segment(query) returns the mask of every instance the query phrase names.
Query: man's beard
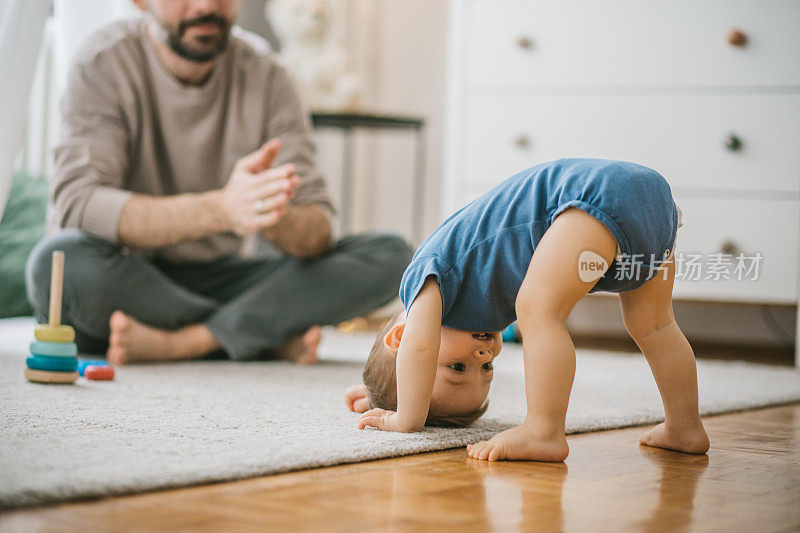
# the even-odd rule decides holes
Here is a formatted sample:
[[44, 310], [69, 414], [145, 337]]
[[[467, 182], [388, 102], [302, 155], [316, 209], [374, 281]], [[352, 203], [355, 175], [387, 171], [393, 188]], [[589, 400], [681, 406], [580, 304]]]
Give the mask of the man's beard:
[[[169, 46], [171, 50], [184, 59], [198, 63], [204, 63], [214, 59], [224, 52], [228, 42], [231, 26], [231, 22], [221, 16], [212, 13], [191, 19], [181, 21], [177, 29], [170, 28], [165, 22], [154, 17], [157, 23], [159, 38]], [[220, 29], [217, 35], [201, 35], [193, 39], [201, 44], [199, 47], [193, 44], [188, 44], [182, 41], [186, 31], [191, 27], [203, 24], [214, 24]]]

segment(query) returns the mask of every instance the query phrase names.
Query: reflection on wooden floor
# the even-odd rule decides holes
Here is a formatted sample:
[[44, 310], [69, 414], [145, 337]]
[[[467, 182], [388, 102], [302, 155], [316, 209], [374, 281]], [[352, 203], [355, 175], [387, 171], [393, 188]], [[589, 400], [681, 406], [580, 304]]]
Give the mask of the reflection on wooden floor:
[[570, 436], [571, 453], [565, 464], [487, 463], [467, 458], [462, 449], [286, 474], [258, 479], [84, 503], [16, 511], [0, 515], [0, 530], [165, 531], [446, 531], [670, 531], [779, 532], [800, 531], [800, 404], [708, 418], [706, 424], [713, 443], [708, 456], [685, 455], [636, 445], [639, 428]]

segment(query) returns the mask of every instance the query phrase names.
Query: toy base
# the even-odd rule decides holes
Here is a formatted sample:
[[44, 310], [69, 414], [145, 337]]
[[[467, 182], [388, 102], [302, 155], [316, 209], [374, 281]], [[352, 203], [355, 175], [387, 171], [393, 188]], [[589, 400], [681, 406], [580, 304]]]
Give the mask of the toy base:
[[34, 370], [26, 368], [24, 374], [25, 378], [33, 382], [49, 384], [64, 384], [73, 383], [77, 380], [79, 376], [78, 372], [54, 372]]

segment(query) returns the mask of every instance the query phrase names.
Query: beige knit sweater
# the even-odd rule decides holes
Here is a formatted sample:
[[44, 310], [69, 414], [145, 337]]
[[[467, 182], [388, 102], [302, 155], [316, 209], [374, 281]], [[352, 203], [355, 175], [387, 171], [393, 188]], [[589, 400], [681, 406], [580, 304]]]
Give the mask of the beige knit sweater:
[[[271, 138], [280, 137], [284, 146], [274, 166], [294, 162], [302, 182], [292, 203], [297, 204], [319, 203], [332, 209], [325, 182], [315, 166], [315, 148], [309, 118], [285, 70], [274, 57], [264, 39], [235, 27], [226, 50], [219, 58], [210, 76], [202, 86], [183, 85], [165, 69], [146, 33], [146, 19], [140, 18], [112, 23], [92, 35], [77, 53], [70, 70], [67, 89], [62, 102], [62, 136], [55, 150], [55, 170], [52, 188], [51, 228], [74, 227], [116, 243], [121, 210], [133, 194], [162, 195], [207, 191], [225, 186], [235, 162]], [[231, 232], [157, 250], [156, 254], [172, 261], [205, 261], [241, 253], [243, 240]]]

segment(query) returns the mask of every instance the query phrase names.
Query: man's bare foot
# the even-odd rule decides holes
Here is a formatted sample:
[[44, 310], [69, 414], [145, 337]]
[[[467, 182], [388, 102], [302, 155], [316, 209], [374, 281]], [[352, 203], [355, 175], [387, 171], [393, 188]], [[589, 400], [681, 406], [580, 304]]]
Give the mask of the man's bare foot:
[[467, 446], [467, 452], [470, 458], [493, 461], [504, 460], [524, 460], [554, 462], [562, 462], [568, 456], [569, 448], [563, 432], [550, 432], [546, 434], [526, 425], [521, 425], [502, 432], [496, 435], [492, 439]]
[[680, 428], [668, 427], [662, 423], [647, 431], [639, 437], [639, 443], [643, 445], [667, 449], [681, 452], [699, 454], [705, 454], [709, 449], [710, 445], [708, 437], [703, 427], [702, 422], [698, 421], [698, 425], [687, 428]]
[[109, 322], [110, 328], [109, 345], [106, 356], [108, 361], [115, 365], [120, 365], [138, 362], [182, 359], [199, 357], [219, 348], [219, 344], [204, 325], [193, 325], [174, 331], [162, 330], [143, 324], [120, 311], [114, 311]]
[[313, 326], [307, 330], [304, 334], [294, 337], [281, 347], [276, 352], [279, 357], [303, 365], [312, 365], [318, 362], [317, 352], [322, 336], [322, 329], [318, 326]]
[[115, 311], [112, 315], [109, 322], [110, 328], [109, 345], [106, 357], [109, 362], [116, 365], [121, 365], [149, 359], [155, 354], [166, 350], [167, 336], [168, 332], [147, 326], [126, 315], [120, 311]]

